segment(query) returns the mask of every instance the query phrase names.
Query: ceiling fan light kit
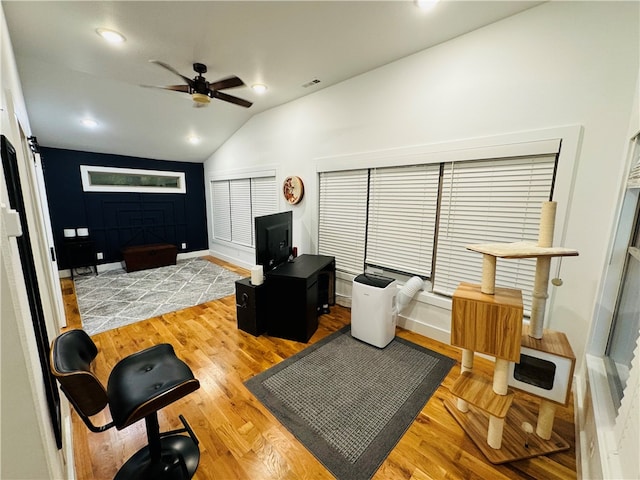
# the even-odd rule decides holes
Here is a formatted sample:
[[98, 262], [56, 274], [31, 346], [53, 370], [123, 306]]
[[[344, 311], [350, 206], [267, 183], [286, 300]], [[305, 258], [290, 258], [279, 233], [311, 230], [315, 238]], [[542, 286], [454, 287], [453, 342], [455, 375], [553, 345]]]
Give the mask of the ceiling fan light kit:
[[205, 105], [210, 103], [210, 98], [205, 94], [197, 93], [193, 93], [192, 96], [193, 101], [197, 103], [204, 104], [206, 104]]

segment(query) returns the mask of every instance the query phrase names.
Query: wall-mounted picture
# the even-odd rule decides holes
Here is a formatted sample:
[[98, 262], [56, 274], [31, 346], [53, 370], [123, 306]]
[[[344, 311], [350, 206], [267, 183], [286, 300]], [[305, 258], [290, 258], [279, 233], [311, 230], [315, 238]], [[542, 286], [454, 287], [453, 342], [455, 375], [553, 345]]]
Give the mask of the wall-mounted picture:
[[297, 176], [290, 176], [285, 179], [283, 186], [283, 193], [285, 198], [289, 204], [297, 204], [302, 199], [304, 192], [304, 188], [303, 181]]

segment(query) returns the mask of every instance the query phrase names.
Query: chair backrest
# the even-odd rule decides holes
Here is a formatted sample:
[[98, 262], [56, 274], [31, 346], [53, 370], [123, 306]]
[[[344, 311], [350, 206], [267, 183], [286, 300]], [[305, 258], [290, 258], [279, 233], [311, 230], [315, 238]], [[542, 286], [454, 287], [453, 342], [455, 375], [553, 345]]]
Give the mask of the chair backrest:
[[98, 351], [96, 345], [85, 331], [78, 329], [63, 332], [52, 343], [50, 355], [50, 367], [54, 375], [60, 383], [62, 390], [83, 419], [96, 414], [104, 409], [108, 402], [106, 391], [99, 379], [91, 372], [90, 366]]

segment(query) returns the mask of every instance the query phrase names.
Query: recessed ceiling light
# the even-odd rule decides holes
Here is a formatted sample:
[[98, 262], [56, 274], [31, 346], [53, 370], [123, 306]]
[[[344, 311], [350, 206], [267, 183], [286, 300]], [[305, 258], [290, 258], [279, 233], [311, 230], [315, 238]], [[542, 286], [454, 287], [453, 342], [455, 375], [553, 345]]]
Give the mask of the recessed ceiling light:
[[200, 138], [196, 135], [191, 135], [186, 139], [192, 144], [196, 144], [200, 143]]
[[98, 28], [95, 32], [108, 42], [115, 44], [122, 43], [126, 40], [124, 36], [117, 31], [104, 28]]
[[253, 84], [251, 88], [257, 93], [261, 94], [267, 91], [268, 89], [268, 87], [266, 85], [262, 84]]
[[440, 0], [415, 0], [415, 2], [416, 6], [423, 10], [427, 11], [432, 9], [439, 1]]
[[82, 125], [83, 125], [88, 128], [93, 128], [97, 127], [98, 124], [96, 120], [89, 118], [85, 118], [81, 120]]

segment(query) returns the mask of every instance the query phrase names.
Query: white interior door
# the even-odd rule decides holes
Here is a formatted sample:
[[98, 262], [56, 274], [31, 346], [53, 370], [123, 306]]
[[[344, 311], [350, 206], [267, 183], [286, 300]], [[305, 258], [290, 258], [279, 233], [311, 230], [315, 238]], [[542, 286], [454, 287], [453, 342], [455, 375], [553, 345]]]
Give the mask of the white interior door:
[[55, 310], [57, 311], [58, 325], [61, 328], [66, 326], [66, 317], [62, 298], [61, 289], [59, 288], [60, 280], [58, 273], [57, 256], [54, 245], [54, 241], [48, 206], [47, 194], [44, 179], [44, 175], [40, 155], [35, 152], [34, 157], [35, 174], [38, 194], [40, 202], [40, 209], [44, 230], [51, 268], [47, 268], [50, 278], [51, 284], [53, 288], [52, 296], [55, 302]]

